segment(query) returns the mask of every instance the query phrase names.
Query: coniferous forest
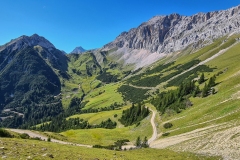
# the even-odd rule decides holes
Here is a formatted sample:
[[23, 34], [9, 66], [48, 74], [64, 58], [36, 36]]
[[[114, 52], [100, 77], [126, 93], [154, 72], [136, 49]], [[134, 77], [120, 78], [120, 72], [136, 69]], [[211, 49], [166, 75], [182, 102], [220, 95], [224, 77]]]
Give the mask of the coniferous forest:
[[148, 108], [143, 105], [142, 106], [139, 102], [137, 105], [133, 104], [132, 105], [129, 109], [125, 110], [122, 112], [122, 116], [119, 120], [120, 122], [126, 126], [130, 126], [131, 125], [136, 124], [149, 115], [150, 112]]

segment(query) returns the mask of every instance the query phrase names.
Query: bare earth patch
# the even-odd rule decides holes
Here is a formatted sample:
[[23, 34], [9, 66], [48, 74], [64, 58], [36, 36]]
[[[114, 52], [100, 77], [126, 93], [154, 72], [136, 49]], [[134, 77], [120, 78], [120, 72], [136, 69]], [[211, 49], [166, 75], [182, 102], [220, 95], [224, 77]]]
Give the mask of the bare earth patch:
[[222, 156], [224, 159], [229, 160], [234, 160], [239, 159], [240, 155], [240, 125], [238, 122], [230, 121], [232, 122], [228, 122], [217, 125], [214, 125], [199, 129], [197, 129], [193, 131], [178, 135], [162, 139], [157, 140], [150, 145], [151, 146], [149, 147], [162, 149], [163, 148], [169, 148], [175, 151], [188, 151], [200, 154], [204, 154], [218, 156]]

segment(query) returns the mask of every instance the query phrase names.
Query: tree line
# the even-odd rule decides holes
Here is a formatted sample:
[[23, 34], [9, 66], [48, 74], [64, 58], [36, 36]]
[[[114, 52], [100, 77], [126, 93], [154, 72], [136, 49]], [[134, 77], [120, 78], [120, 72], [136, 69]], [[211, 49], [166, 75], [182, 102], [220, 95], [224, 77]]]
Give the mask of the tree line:
[[[209, 95], [209, 94], [213, 94], [215, 93], [215, 89], [213, 88], [215, 85], [216, 76], [215, 75], [209, 79], [208, 83], [205, 83], [205, 85], [202, 90], [200, 90], [199, 85], [196, 85], [196, 81], [193, 80], [189, 80], [180, 84], [178, 88], [179, 89], [159, 93], [156, 97], [151, 100], [151, 103], [163, 114], [165, 113], [167, 109], [171, 109], [177, 112], [178, 114], [182, 110], [192, 105], [191, 100], [190, 102], [189, 97], [193, 96], [194, 97], [198, 96], [199, 97], [205, 97]], [[198, 82], [200, 84], [204, 82], [205, 82], [204, 74], [202, 74], [199, 79]]]
[[138, 104], [136, 107], [135, 104], [131, 104], [133, 105], [128, 109], [124, 110], [123, 109], [122, 116], [119, 120], [124, 126], [129, 126], [135, 124], [139, 122], [143, 119], [148, 116], [150, 112], [149, 109], [139, 103]]
[[42, 124], [39, 126], [34, 126], [30, 128], [34, 130], [44, 131], [57, 132], [61, 132], [66, 131], [70, 129], [83, 129], [100, 128], [112, 129], [116, 128], [117, 123], [111, 120], [110, 118], [105, 121], [102, 121], [100, 124], [96, 125], [90, 125], [88, 122], [88, 121], [78, 118], [80, 117], [75, 118], [71, 118], [67, 119], [65, 117], [59, 116], [58, 117], [53, 119], [51, 122], [47, 122]]
[[82, 109], [85, 105], [85, 103], [82, 103], [82, 101], [85, 95], [81, 95], [83, 96], [79, 98], [77, 97], [73, 97], [71, 100], [68, 108], [65, 112], [61, 113], [55, 117], [52, 117], [50, 122], [44, 123], [39, 126], [40, 127], [33, 126], [28, 128], [30, 128], [36, 130], [44, 131], [59, 132], [65, 131], [71, 129], [81, 129], [98, 128], [102, 128], [111, 129], [116, 128], [117, 123], [112, 121], [111, 119], [105, 120], [107, 121], [102, 121], [100, 124], [96, 125], [91, 125], [86, 121], [78, 117], [76, 118], [71, 118], [67, 119], [67, 117], [78, 113], [82, 113]]

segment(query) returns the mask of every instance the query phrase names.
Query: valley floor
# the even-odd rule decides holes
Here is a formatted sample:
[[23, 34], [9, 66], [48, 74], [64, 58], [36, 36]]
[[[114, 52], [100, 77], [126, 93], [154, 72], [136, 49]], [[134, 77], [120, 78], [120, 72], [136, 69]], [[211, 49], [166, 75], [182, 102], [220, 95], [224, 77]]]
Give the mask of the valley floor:
[[[149, 140], [150, 148], [156, 148], [160, 153], [164, 149], [169, 149], [173, 151], [184, 152], [189, 151], [187, 152], [192, 152], [199, 155], [206, 155], [209, 157], [200, 157], [202, 159], [215, 158], [210, 156], [220, 156], [225, 159], [232, 160], [238, 159], [240, 155], [239, 149], [240, 147], [240, 136], [239, 138], [240, 130], [240, 125], [239, 127], [240, 122], [227, 122], [217, 125], [213, 125], [188, 132], [174, 136], [164, 138], [160, 137], [161, 133], [157, 134], [157, 127], [155, 122], [157, 113], [156, 111], [150, 108], [152, 115], [150, 120], [153, 130], [153, 134]], [[47, 136], [41, 134], [41, 133], [34, 131], [15, 129], [8, 129], [11, 131], [19, 133], [27, 133], [31, 137], [38, 137], [47, 142]], [[59, 143], [59, 145], [66, 145], [83, 147], [87, 147], [89, 148], [93, 146], [89, 145], [86, 145], [57, 140], [55, 139], [51, 139], [51, 142]], [[127, 148], [134, 147], [132, 144], [128, 146], [123, 146], [123, 148]], [[192, 159], [198, 159], [199, 157], [196, 157]], [[157, 139], [158, 136], [161, 139]], [[171, 132], [171, 130], [168, 131]]]

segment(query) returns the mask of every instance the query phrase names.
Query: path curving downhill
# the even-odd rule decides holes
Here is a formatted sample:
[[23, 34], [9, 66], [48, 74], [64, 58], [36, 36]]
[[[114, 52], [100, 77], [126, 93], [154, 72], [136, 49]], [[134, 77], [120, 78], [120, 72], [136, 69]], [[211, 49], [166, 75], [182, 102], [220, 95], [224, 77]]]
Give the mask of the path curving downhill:
[[[29, 130], [17, 129], [8, 129], [6, 130], [10, 130], [10, 131], [22, 134], [24, 133], [28, 134], [31, 138], [35, 138], [37, 137], [42, 139], [43, 140], [47, 141], [48, 137], [44, 136], [40, 134]], [[93, 147], [90, 145], [79, 144], [68, 142], [58, 140], [54, 139], [51, 138], [51, 142], [63, 144], [72, 145], [91, 148]]]
[[[10, 130], [10, 131], [22, 134], [24, 133], [28, 134], [31, 138], [36, 138], [36, 137], [40, 138], [45, 141], [47, 141], [48, 137], [43, 135], [39, 133], [34, 132], [29, 130], [17, 129], [8, 129], [6, 130]], [[156, 114], [157, 112], [149, 108], [149, 109], [152, 113], [151, 119], [150, 121], [153, 129], [153, 133], [151, 137], [148, 141], [148, 143], [151, 147], [152, 142], [154, 142], [156, 140], [157, 136], [157, 130], [156, 126], [155, 121]], [[91, 148], [92, 146], [90, 145], [80, 144], [68, 142], [62, 141], [56, 139], [52, 139], [51, 137], [51, 142], [63, 144], [69, 145], [73, 145], [78, 146]], [[127, 145], [129, 146], [122, 146], [127, 148], [125, 149], [134, 148], [134, 146], [132, 145]]]
[[[148, 107], [151, 112], [152, 112], [152, 116], [150, 121], [153, 129], [153, 133], [151, 137], [148, 141], [148, 142], [149, 147], [152, 143], [153, 142], [156, 140], [157, 136], [157, 129], [155, 124], [155, 120], [156, 114], [157, 112], [153, 110]], [[132, 145], [126, 145], [122, 146], [122, 149], [125, 149], [130, 150], [128, 149], [133, 148], [137, 147], [135, 146], [131, 144]]]
[[157, 112], [153, 110], [149, 108], [149, 109], [152, 113], [151, 122], [150, 120], [153, 129], [153, 133], [152, 136], [148, 141], [149, 146], [151, 146], [151, 144], [157, 137], [157, 130], [155, 122], [156, 113]]

